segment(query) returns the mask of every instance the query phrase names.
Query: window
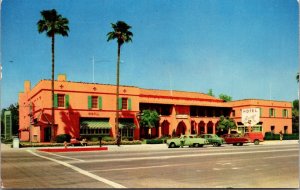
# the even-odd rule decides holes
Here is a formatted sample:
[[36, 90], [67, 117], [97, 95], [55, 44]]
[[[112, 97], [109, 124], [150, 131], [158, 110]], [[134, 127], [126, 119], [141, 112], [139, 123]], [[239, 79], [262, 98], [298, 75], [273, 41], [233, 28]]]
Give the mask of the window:
[[127, 109], [127, 100], [129, 99], [125, 98], [122, 98], [122, 109], [128, 110]]
[[63, 107], [68, 108], [69, 106], [69, 95], [67, 94], [54, 94], [54, 103], [53, 101], [54, 105], [52, 105], [56, 108], [59, 107]]
[[131, 99], [129, 98], [119, 98], [118, 101], [118, 109], [121, 110], [131, 110]]
[[274, 108], [270, 108], [269, 111], [269, 116], [271, 117], [275, 117], [275, 109]]
[[96, 108], [101, 109], [102, 109], [102, 97], [100, 96], [88, 96], [88, 109]]
[[235, 117], [235, 110], [232, 110], [232, 117]]
[[98, 97], [96, 96], [92, 96], [92, 108], [97, 108], [98, 106]]
[[275, 126], [271, 126], [271, 131], [273, 134], [275, 130]]
[[287, 109], [283, 109], [283, 117], [286, 117], [284, 118], [288, 117], [288, 113]]
[[288, 126], [284, 126], [284, 134], [287, 134], [288, 130]]
[[58, 101], [58, 107], [64, 107], [65, 105], [65, 95], [63, 94], [59, 94], [57, 95]]

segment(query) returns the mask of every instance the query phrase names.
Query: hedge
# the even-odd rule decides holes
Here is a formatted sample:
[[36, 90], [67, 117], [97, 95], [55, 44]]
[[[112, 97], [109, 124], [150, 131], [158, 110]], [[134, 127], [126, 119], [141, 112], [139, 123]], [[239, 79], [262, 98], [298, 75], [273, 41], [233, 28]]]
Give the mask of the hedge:
[[56, 138], [56, 142], [59, 143], [64, 143], [64, 141], [69, 142], [70, 142], [71, 136], [72, 135], [66, 134], [60, 134], [62, 135], [57, 135]]
[[163, 144], [164, 142], [164, 140], [162, 139], [147, 139], [146, 142], [146, 144]]
[[[280, 140], [280, 134], [274, 134], [270, 132], [266, 132], [265, 135], [264, 140]], [[293, 133], [295, 134], [283, 134], [283, 140], [299, 140], [299, 134], [297, 133]]]
[[[64, 143], [36, 143], [24, 142], [20, 142], [20, 148], [25, 147], [63, 147], [64, 145]], [[142, 142], [138, 140], [133, 140], [135, 141], [121, 141], [121, 145], [133, 145], [142, 144]], [[116, 145], [116, 141], [102, 141], [101, 144], [104, 145]], [[87, 143], [88, 146], [99, 145], [99, 141], [95, 142], [89, 141]], [[68, 144], [68, 146], [71, 146], [71, 144]]]

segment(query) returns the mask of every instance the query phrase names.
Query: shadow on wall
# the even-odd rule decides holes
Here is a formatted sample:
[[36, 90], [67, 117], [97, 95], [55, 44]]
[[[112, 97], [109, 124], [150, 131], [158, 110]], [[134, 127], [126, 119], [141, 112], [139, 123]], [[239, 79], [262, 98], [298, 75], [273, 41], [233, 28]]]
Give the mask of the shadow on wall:
[[80, 117], [81, 116], [79, 112], [74, 111], [70, 105], [68, 108], [69, 109], [60, 112], [62, 122], [64, 123], [63, 130], [64, 130], [64, 134], [69, 134], [73, 137], [79, 137], [80, 131], [79, 123]]

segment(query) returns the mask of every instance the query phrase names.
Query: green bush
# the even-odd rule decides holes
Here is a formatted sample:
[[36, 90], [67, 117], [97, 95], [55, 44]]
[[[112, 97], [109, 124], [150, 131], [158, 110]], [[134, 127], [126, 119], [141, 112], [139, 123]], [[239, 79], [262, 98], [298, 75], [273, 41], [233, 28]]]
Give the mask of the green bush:
[[63, 143], [64, 141], [69, 142], [70, 142], [71, 136], [72, 135], [66, 134], [60, 134], [62, 135], [57, 135], [56, 138], [56, 142], [59, 143]]
[[146, 144], [163, 144], [164, 142], [164, 140], [162, 139], [147, 139], [146, 142]]
[[108, 136], [104, 136], [103, 138], [102, 136], [102, 141], [107, 141], [105, 142], [114, 141], [116, 140], [112, 137]]
[[[274, 134], [270, 132], [266, 132], [265, 135], [264, 140], [280, 140], [280, 134]], [[295, 134], [283, 134], [283, 140], [298, 140], [299, 138], [299, 134], [297, 133], [293, 133]]]
[[284, 134], [283, 136], [283, 140], [299, 140], [299, 134], [298, 133], [294, 133], [292, 134]]

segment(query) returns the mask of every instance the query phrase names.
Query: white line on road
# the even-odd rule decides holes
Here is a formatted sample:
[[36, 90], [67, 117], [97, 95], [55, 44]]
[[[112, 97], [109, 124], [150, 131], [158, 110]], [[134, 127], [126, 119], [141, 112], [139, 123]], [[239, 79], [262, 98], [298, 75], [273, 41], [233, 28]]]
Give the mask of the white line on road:
[[115, 188], [126, 188], [126, 187], [114, 182], [104, 178], [98, 176], [82, 169], [72, 165], [65, 162], [43, 156], [31, 151], [32, 150], [27, 150], [27, 151], [36, 156], [42, 158], [50, 160], [59, 164], [63, 165], [80, 173], [96, 180], [102, 182]]
[[261, 159], [265, 159], [276, 158], [289, 157], [295, 157], [300, 155], [285, 155], [283, 156], [276, 156], [268, 157], [264, 157]]
[[45, 152], [45, 153], [59, 157], [65, 158], [73, 160], [78, 160], [76, 161], [84, 162], [84, 160], [79, 159], [65, 156], [60, 155], [48, 152]]
[[[129, 170], [144, 169], [159, 168], [165, 167], [169, 167], [172, 165], [162, 165], [158, 166], [151, 166], [139, 167], [123, 168], [106, 169], [100, 170], [91, 170], [90, 172], [106, 171], [116, 171]], [[172, 166], [174, 166], [173, 164]]]
[[190, 154], [176, 155], [162, 156], [156, 157], [158, 156], [140, 157], [121, 158], [114, 158], [116, 159], [111, 158], [107, 159], [99, 159], [87, 160], [86, 163], [91, 162], [114, 162], [119, 161], [117, 162], [128, 161], [149, 160], [159, 160], [175, 158], [180, 158], [195, 157], [208, 156], [223, 155], [242, 154], [262, 153], [271, 152], [278, 152], [293, 151], [297, 150], [298, 152], [298, 149], [297, 149], [291, 148], [293, 149], [274, 150], [253, 151], [251, 151], [247, 150], [243, 152], [241, 151], [235, 152], [209, 153], [204, 153]]

